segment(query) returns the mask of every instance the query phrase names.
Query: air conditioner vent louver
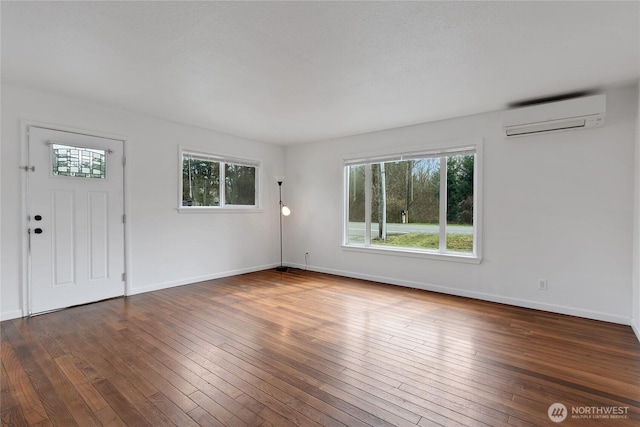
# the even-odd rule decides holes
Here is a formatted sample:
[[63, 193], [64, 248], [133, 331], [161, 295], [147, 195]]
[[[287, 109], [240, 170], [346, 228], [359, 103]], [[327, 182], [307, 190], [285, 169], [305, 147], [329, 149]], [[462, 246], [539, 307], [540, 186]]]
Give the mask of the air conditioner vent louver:
[[595, 127], [603, 125], [606, 112], [606, 95], [594, 95], [585, 97], [547, 103], [509, 110], [504, 113], [503, 123], [504, 135], [509, 138], [514, 137]]

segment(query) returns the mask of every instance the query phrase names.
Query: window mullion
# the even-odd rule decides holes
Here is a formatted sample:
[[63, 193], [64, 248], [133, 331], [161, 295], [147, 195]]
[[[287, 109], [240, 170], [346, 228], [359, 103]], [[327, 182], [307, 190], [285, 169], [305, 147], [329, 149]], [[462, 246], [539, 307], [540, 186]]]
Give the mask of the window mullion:
[[349, 204], [350, 196], [350, 190], [349, 183], [351, 179], [351, 173], [349, 167], [345, 167], [343, 170], [345, 186], [343, 188], [343, 201], [344, 205], [343, 214], [343, 237], [342, 241], [343, 245], [350, 243], [349, 236], [349, 228], [350, 208]]
[[446, 252], [446, 233], [447, 211], [447, 157], [440, 157], [440, 183], [439, 189], [440, 193], [439, 202], [439, 252], [444, 253]]
[[364, 245], [369, 246], [371, 242], [371, 203], [372, 199], [371, 194], [371, 184], [372, 180], [371, 173], [371, 164], [366, 164], [365, 167], [365, 234]]

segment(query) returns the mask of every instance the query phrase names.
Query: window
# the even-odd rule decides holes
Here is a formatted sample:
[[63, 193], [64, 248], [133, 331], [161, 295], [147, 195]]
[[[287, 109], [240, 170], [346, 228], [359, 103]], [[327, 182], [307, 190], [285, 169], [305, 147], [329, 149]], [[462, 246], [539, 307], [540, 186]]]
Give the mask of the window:
[[258, 208], [258, 175], [259, 163], [251, 160], [237, 159], [190, 151], [181, 151], [181, 170], [182, 178], [180, 188], [181, 208], [191, 209], [212, 208], [238, 208], [242, 209], [251, 208]]
[[478, 150], [475, 146], [420, 153], [408, 153], [345, 161], [345, 221], [344, 244], [349, 247], [406, 252], [439, 256], [443, 255], [479, 259], [478, 248]]
[[53, 158], [52, 171], [55, 176], [61, 176], [106, 179], [106, 151], [104, 150], [62, 145], [63, 144], [50, 143], [53, 153], [52, 160]]

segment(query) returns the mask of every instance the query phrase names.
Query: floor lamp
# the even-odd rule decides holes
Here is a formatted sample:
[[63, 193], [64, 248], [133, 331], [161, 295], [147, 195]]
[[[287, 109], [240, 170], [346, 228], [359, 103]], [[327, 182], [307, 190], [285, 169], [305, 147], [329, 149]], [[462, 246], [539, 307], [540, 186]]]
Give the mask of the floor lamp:
[[282, 199], [282, 184], [284, 181], [284, 177], [276, 177], [276, 180], [279, 186], [279, 209], [280, 231], [280, 266], [276, 267], [276, 271], [284, 272], [288, 270], [288, 267], [283, 266], [283, 244], [282, 221], [282, 216], [289, 216], [291, 212], [287, 206], [283, 204]]

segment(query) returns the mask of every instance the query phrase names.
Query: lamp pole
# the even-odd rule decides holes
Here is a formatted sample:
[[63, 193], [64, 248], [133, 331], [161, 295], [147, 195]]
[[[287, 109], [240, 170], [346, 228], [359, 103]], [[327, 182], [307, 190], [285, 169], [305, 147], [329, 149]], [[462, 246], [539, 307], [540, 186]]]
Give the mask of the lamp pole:
[[287, 267], [283, 267], [283, 244], [282, 221], [283, 214], [282, 191], [282, 185], [283, 181], [278, 179], [279, 191], [279, 213], [280, 235], [280, 266], [275, 268], [278, 271], [283, 272], [287, 271]]

